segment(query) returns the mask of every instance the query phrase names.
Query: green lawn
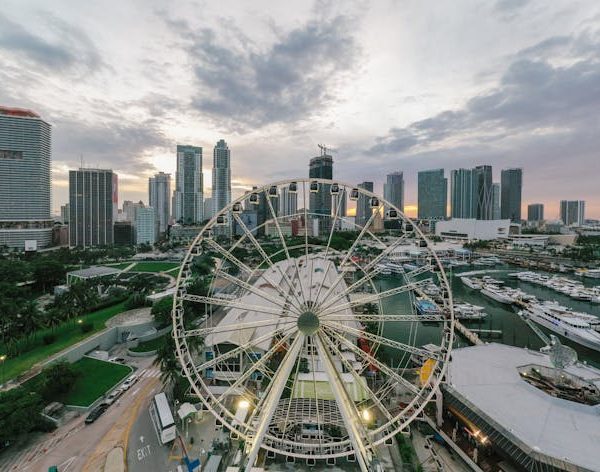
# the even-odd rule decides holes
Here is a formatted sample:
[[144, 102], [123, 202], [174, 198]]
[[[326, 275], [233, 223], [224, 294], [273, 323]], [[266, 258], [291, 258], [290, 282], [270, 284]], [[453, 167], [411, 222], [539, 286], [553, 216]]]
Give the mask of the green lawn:
[[[2, 367], [2, 378], [4, 382], [14, 378], [20, 375], [29, 369], [35, 364], [45, 360], [49, 357], [105, 328], [105, 322], [109, 319], [125, 310], [125, 301], [117, 304], [89, 314], [81, 317], [84, 321], [93, 323], [94, 329], [90, 332], [86, 333], [82, 333], [79, 325], [73, 322], [68, 322], [53, 330], [47, 329], [39, 331], [36, 335], [39, 340], [40, 344], [29, 351], [25, 352], [14, 358], [7, 358]], [[44, 345], [41, 341], [45, 333], [55, 333], [56, 339], [51, 345]], [[0, 350], [4, 351], [1, 345]]]
[[121, 262], [123, 263], [118, 263], [102, 264], [107, 267], [114, 268], [122, 270], [132, 264], [132, 262]]
[[141, 342], [134, 348], [130, 348], [131, 351], [136, 352], [148, 352], [157, 350], [164, 342], [164, 337], [162, 336], [155, 339], [149, 341]]
[[97, 399], [105, 394], [106, 392], [132, 372], [132, 368], [127, 366], [99, 360], [88, 357], [84, 357], [72, 365], [76, 371], [80, 372], [81, 376], [77, 379], [72, 389], [61, 402], [68, 405], [83, 406], [89, 406]]
[[142, 262], [138, 262], [131, 270], [133, 272], [162, 272], [170, 270], [179, 267], [180, 264], [175, 262], [153, 261], [146, 261]]

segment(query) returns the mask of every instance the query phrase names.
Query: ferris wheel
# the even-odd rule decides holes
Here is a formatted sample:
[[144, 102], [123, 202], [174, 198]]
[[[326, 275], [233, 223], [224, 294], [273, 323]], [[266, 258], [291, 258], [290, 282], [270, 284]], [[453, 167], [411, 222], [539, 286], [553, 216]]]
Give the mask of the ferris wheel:
[[[409, 432], [411, 422], [421, 415], [443, 380], [452, 347], [454, 320], [451, 290], [440, 259], [420, 229], [396, 207], [368, 190], [326, 179], [285, 180], [252, 190], [214, 215], [191, 244], [180, 269], [173, 308], [173, 332], [177, 356], [193, 393], [242, 446], [241, 470], [248, 470], [263, 461], [305, 461], [308, 465], [353, 462], [362, 470], [382, 470], [378, 460], [382, 448], [391, 445], [396, 434]], [[207, 286], [199, 290], [194, 267], [206, 256], [217, 261]]]

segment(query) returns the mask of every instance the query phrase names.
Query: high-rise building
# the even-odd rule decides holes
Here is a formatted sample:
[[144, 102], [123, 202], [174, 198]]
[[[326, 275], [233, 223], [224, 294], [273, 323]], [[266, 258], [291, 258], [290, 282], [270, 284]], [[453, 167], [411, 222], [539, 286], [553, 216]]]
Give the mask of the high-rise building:
[[280, 203], [279, 210], [279, 216], [288, 216], [293, 215], [297, 213], [297, 201], [298, 203], [297, 193], [293, 192], [289, 192], [288, 187], [283, 187], [280, 192], [280, 196], [279, 203]]
[[[317, 193], [310, 193], [309, 198], [309, 212], [313, 215], [311, 219], [318, 219], [318, 233], [322, 235], [330, 231], [332, 200], [330, 192], [331, 188], [331, 184], [322, 184]], [[323, 148], [321, 155], [311, 159], [309, 165], [309, 177], [312, 179], [327, 179], [331, 180], [333, 177], [333, 161], [332, 156], [328, 154]], [[324, 217], [314, 216], [316, 215], [325, 215]]]
[[492, 183], [492, 219], [497, 220], [501, 219], [501, 187], [500, 183]]
[[135, 227], [133, 223], [128, 221], [116, 221], [114, 224], [114, 246], [131, 246], [135, 244]]
[[403, 212], [404, 210], [404, 185], [403, 172], [394, 172], [387, 175], [384, 185], [384, 199]]
[[33, 244], [38, 248], [49, 246], [52, 241], [53, 222], [50, 209], [51, 167], [51, 126], [33, 111], [16, 108], [0, 107], [0, 245], [25, 250], [25, 241], [36, 241], [28, 244], [28, 248]]
[[473, 193], [473, 169], [458, 169], [451, 171], [451, 214], [452, 218], [458, 218], [471, 219], [476, 217], [476, 200]]
[[213, 201], [212, 197], [210, 197], [204, 199], [204, 219], [210, 219], [214, 216], [213, 207]]
[[[372, 214], [372, 210], [370, 204], [370, 199], [366, 196], [360, 192], [358, 202], [357, 200], [355, 223], [360, 227], [364, 227], [370, 218]], [[366, 181], [359, 184], [358, 187], [373, 193], [374, 186], [373, 182]]]
[[562, 220], [563, 224], [568, 226], [572, 225], [583, 226], [585, 219], [585, 201], [571, 201], [562, 200], [560, 203], [560, 219]]
[[186, 225], [200, 224], [203, 220], [203, 185], [202, 162], [202, 148], [193, 146], [183, 145], [177, 145], [177, 163], [176, 180], [174, 196], [174, 206], [175, 220], [179, 223]]
[[61, 222], [65, 224], [68, 224], [69, 220], [69, 205], [68, 203], [64, 205], [63, 204], [60, 208], [61, 214]]
[[483, 165], [473, 168], [473, 193], [476, 203], [476, 219], [483, 220], [491, 220], [493, 216], [493, 211], [492, 200], [493, 194], [492, 183], [492, 167], [488, 165]]
[[145, 207], [141, 208], [138, 208], [136, 212], [135, 230], [136, 236], [136, 244], [154, 244], [156, 241], [156, 237], [158, 224], [155, 209], [151, 207]]
[[160, 172], [149, 178], [149, 206], [155, 209], [155, 215], [158, 225], [159, 233], [164, 234], [167, 230], [169, 225], [171, 213], [171, 178], [170, 174]]
[[533, 222], [539, 222], [544, 220], [544, 205], [540, 203], [528, 204], [528, 221]]
[[213, 214], [216, 214], [231, 202], [231, 181], [230, 158], [230, 151], [225, 140], [219, 140], [214, 148], [213, 153], [212, 186]]
[[69, 205], [70, 209], [69, 226], [69, 245], [73, 247], [77, 246], [82, 247], [112, 245], [114, 241], [113, 227], [117, 212], [118, 200], [118, 176], [111, 170], [80, 168], [82, 169], [69, 171]]
[[447, 180], [444, 176], [444, 169], [437, 169], [418, 172], [418, 219], [445, 219], [447, 215]]
[[123, 203], [122, 218], [119, 220], [124, 221], [128, 221], [135, 225], [136, 219], [136, 213], [138, 208], [143, 208], [144, 206], [143, 201], [135, 202], [126, 199]]
[[501, 176], [501, 219], [509, 219], [513, 222], [520, 222], [521, 220], [522, 183], [522, 169], [520, 168], [502, 169]]

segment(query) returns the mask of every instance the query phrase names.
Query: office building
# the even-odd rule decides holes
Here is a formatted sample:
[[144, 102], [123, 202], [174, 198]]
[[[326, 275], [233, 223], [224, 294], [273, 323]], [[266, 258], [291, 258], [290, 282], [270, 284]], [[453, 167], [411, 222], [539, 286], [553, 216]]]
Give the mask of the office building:
[[212, 188], [213, 214], [216, 214], [231, 202], [231, 181], [230, 158], [230, 151], [225, 140], [219, 140], [214, 148], [213, 153]]
[[[370, 198], [360, 192], [357, 202], [356, 207], [356, 212], [355, 223], [361, 228], [356, 228], [359, 230], [366, 225], [372, 214], [372, 210], [370, 204]], [[373, 182], [366, 181], [359, 184], [358, 187], [373, 193], [374, 186]]]
[[444, 169], [435, 169], [418, 172], [418, 219], [445, 219], [447, 215], [447, 180], [444, 176]]
[[51, 171], [51, 126], [33, 111], [16, 108], [0, 107], [0, 245], [23, 250], [27, 242], [28, 250], [46, 247], [52, 243], [53, 222], [50, 207]]
[[143, 208], [144, 206], [143, 201], [136, 202], [125, 200], [123, 203], [123, 208], [121, 213], [121, 217], [117, 217], [119, 221], [126, 221], [130, 222], [135, 225], [136, 217], [136, 213], [138, 208]]
[[74, 247], [83, 247], [112, 245], [114, 241], [113, 232], [116, 218], [118, 202], [118, 177], [112, 170], [81, 168], [82, 169], [69, 171], [69, 205], [70, 209], [69, 226], [69, 246]]
[[155, 214], [158, 226], [159, 234], [164, 234], [167, 230], [170, 222], [171, 210], [171, 178], [170, 174], [160, 172], [153, 177], [149, 178], [149, 206], [155, 209]]
[[501, 218], [501, 183], [492, 183], [492, 219], [497, 220]]
[[544, 220], [544, 205], [540, 203], [528, 204], [528, 221], [533, 222], [540, 222]]
[[200, 224], [203, 220], [203, 185], [202, 162], [202, 148], [188, 145], [177, 145], [177, 166], [175, 188], [173, 201], [175, 218], [176, 222], [186, 225]]
[[513, 168], [509, 169], [505, 169], [501, 171], [501, 219], [509, 219], [513, 222], [520, 222], [521, 220], [522, 183], [522, 168]]
[[[317, 193], [310, 193], [309, 198], [309, 211], [312, 215], [313, 219], [319, 220], [316, 224], [318, 228], [318, 233], [322, 235], [328, 233], [330, 230], [332, 204], [332, 200], [330, 192], [331, 184], [321, 184]], [[333, 177], [333, 160], [331, 155], [328, 155], [323, 148], [320, 155], [311, 159], [309, 165], [309, 177], [312, 179], [327, 179], [331, 180]], [[324, 217], [320, 217], [317, 215], [324, 215]]]
[[60, 208], [61, 214], [61, 222], [65, 224], [68, 224], [69, 220], [69, 205], [68, 203], [64, 205], [63, 204]]
[[473, 169], [458, 169], [451, 171], [451, 214], [452, 218], [462, 218], [466, 219], [475, 218], [476, 212], [476, 202], [473, 193]]
[[560, 203], [560, 218], [565, 226], [569, 226], [573, 225], [580, 226], [584, 226], [585, 216], [585, 201], [570, 201], [562, 200]]
[[136, 212], [135, 230], [136, 236], [136, 244], [153, 244], [156, 242], [157, 226], [158, 228], [155, 209], [151, 207], [145, 207], [143, 208], [138, 208]]
[[214, 216], [213, 207], [213, 201], [212, 197], [210, 197], [204, 199], [204, 218], [205, 220], [210, 219]]
[[114, 224], [114, 246], [131, 246], [135, 244], [135, 227], [133, 223], [128, 221], [116, 221]]
[[394, 172], [387, 175], [384, 185], [384, 199], [401, 211], [404, 212], [404, 187], [403, 172]]
[[279, 215], [284, 216], [289, 216], [293, 215], [297, 213], [297, 201], [298, 203], [297, 193], [290, 193], [287, 187], [283, 187], [280, 192], [279, 207]]
[[476, 219], [483, 220], [491, 220], [493, 216], [493, 212], [492, 199], [493, 195], [492, 180], [492, 167], [488, 165], [481, 165], [483, 166], [478, 166], [473, 169], [473, 196], [476, 202], [475, 211]]

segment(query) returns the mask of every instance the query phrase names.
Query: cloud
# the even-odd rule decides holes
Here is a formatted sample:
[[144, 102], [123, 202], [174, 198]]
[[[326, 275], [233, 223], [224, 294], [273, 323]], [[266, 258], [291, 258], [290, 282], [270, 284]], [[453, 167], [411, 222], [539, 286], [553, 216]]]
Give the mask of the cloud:
[[498, 0], [495, 4], [495, 9], [500, 12], [508, 12], [521, 9], [531, 1], [529, 0]]
[[328, 19], [311, 19], [303, 25], [285, 33], [276, 33], [275, 43], [265, 47], [259, 47], [245, 39], [236, 28], [228, 28], [229, 33], [235, 35], [235, 39], [221, 37], [215, 29], [205, 28], [195, 31], [180, 21], [172, 25], [189, 41], [187, 49], [192, 66], [197, 91], [192, 104], [195, 109], [230, 129], [246, 129], [250, 127], [260, 127], [276, 123], [291, 123], [306, 119], [321, 111], [334, 101], [336, 88], [356, 65], [359, 47], [352, 34], [356, 23], [348, 16], [339, 15]]
[[24, 59], [45, 69], [56, 72], [65, 72], [76, 68], [82, 72], [94, 72], [105, 65], [97, 49], [89, 37], [81, 30], [48, 13], [44, 13], [44, 20], [48, 28], [44, 30], [52, 37], [46, 38], [29, 31], [19, 24], [12, 21], [0, 13], [0, 51], [19, 60]]

